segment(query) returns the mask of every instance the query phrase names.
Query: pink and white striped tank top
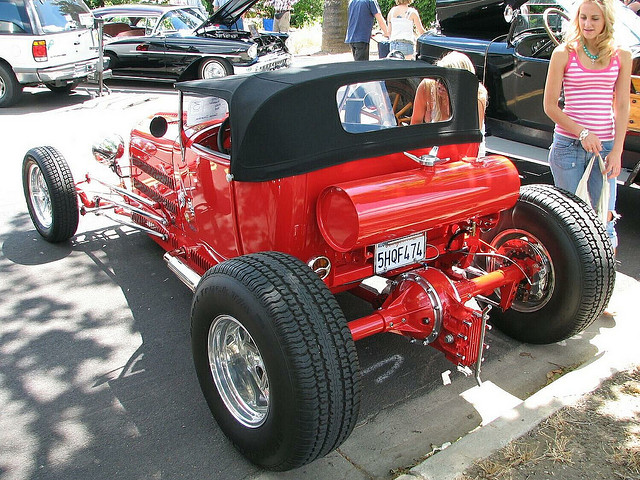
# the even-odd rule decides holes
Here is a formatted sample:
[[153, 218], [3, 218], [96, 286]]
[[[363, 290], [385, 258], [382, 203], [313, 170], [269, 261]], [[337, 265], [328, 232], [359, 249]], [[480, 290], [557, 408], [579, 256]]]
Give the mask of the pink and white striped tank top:
[[[580, 125], [597, 135], [601, 141], [614, 140], [613, 96], [615, 84], [617, 80], [620, 67], [620, 63], [617, 53], [613, 55], [608, 66], [604, 69], [599, 70], [589, 69], [582, 65], [575, 51], [571, 51], [565, 71], [563, 80], [564, 100], [564, 112]], [[578, 138], [557, 124], [554, 131], [569, 138]]]

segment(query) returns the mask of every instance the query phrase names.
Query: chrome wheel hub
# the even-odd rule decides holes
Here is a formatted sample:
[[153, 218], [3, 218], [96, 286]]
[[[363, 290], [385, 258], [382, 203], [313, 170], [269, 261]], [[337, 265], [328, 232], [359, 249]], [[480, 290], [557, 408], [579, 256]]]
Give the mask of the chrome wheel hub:
[[203, 69], [202, 74], [203, 79], [217, 78], [221, 78], [227, 75], [226, 71], [223, 65], [217, 62], [211, 62], [205, 65]]
[[[515, 261], [527, 259], [533, 260], [537, 268], [537, 272], [528, 280], [521, 282], [511, 307], [514, 311], [523, 312], [532, 312], [541, 309], [551, 298], [555, 288], [555, 273], [551, 256], [540, 240], [528, 232], [517, 229], [510, 229], [502, 232], [495, 237], [491, 243], [498, 253]], [[498, 258], [490, 258], [487, 263], [487, 271], [493, 271], [509, 264]]]
[[269, 409], [269, 382], [262, 357], [253, 339], [247, 330], [233, 317], [226, 315], [219, 315], [211, 324], [207, 338], [209, 364], [213, 379], [219, 393], [227, 408], [234, 418], [243, 425], [250, 428], [257, 428], [265, 422]]
[[43, 174], [38, 165], [33, 164], [29, 167], [28, 178], [28, 183], [29, 195], [33, 209], [39, 223], [45, 228], [50, 228], [52, 224], [52, 208], [50, 194]]

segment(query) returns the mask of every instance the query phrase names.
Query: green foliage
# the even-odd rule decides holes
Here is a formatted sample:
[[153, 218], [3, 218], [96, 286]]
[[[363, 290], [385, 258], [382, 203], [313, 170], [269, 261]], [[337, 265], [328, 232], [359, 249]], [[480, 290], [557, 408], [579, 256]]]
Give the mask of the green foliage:
[[[419, 12], [423, 25], [427, 30], [435, 20], [435, 14], [436, 10], [435, 5], [435, 0], [414, 0], [411, 5], [414, 8]], [[386, 18], [389, 11], [395, 4], [395, 0], [378, 0], [379, 5], [383, 15]]]
[[291, 18], [291, 25], [295, 27], [302, 27], [313, 23], [322, 19], [323, 11], [323, 0], [299, 0], [294, 6]]

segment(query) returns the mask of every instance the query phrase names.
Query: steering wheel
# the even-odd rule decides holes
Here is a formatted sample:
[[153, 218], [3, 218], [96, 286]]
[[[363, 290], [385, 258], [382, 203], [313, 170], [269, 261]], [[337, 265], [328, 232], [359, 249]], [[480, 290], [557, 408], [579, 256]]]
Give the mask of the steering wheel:
[[543, 14], [543, 25], [545, 30], [547, 34], [551, 40], [557, 47], [561, 42], [561, 38], [559, 34], [553, 31], [550, 25], [549, 20], [549, 15], [554, 14], [559, 16], [568, 21], [570, 20], [566, 12], [557, 8], [552, 7], [545, 10]]
[[[217, 145], [218, 151], [224, 154], [229, 155], [230, 151], [231, 138], [230, 123], [230, 117], [226, 117], [220, 125], [217, 136]], [[229, 147], [225, 147], [225, 138], [227, 138], [229, 142], [226, 142]]]

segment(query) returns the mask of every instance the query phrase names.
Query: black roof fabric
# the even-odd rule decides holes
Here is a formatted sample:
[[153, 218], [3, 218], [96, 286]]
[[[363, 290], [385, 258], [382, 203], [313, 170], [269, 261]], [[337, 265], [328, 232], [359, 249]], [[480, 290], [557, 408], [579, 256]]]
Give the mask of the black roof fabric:
[[[223, 98], [228, 102], [232, 137], [231, 172], [236, 181], [264, 181], [303, 173], [354, 160], [436, 145], [481, 142], [482, 136], [478, 126], [477, 103], [478, 79], [468, 71], [437, 67], [419, 61], [380, 60], [367, 62], [348, 62], [287, 69], [255, 74], [177, 83], [176, 88], [183, 92]], [[341, 124], [336, 103], [337, 88], [353, 83], [430, 76], [442, 77], [448, 86], [452, 108], [452, 119], [446, 122], [430, 123], [354, 134], [346, 132]]]

